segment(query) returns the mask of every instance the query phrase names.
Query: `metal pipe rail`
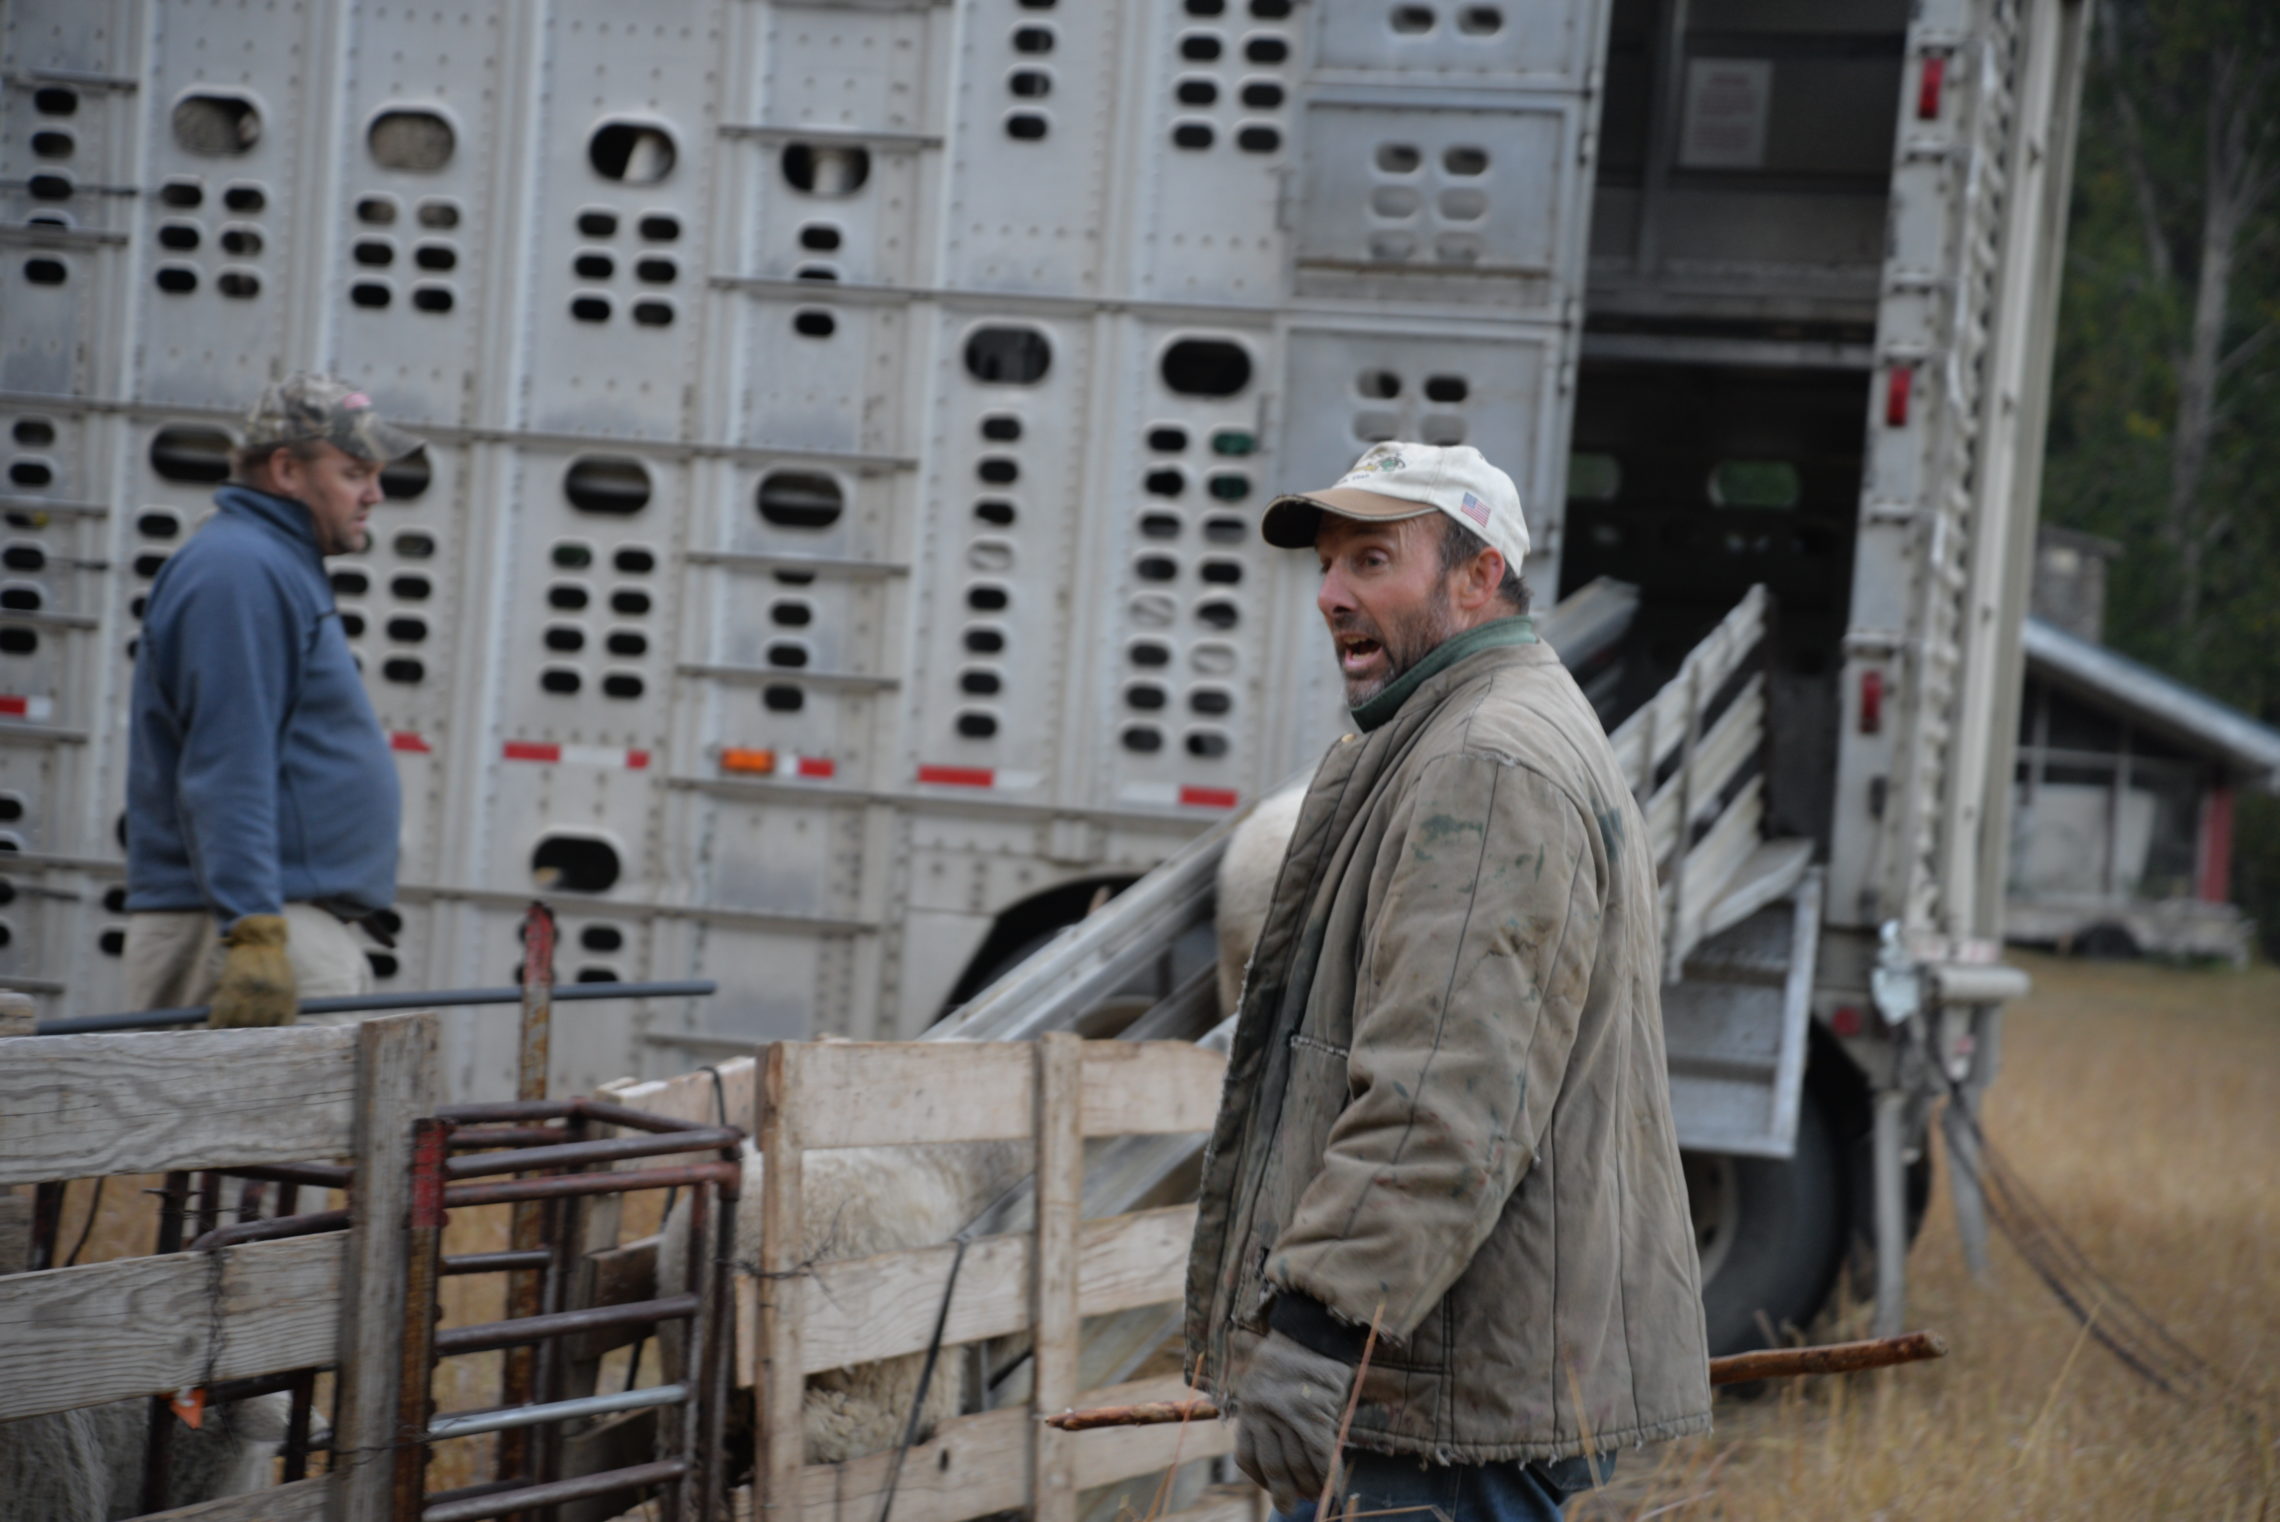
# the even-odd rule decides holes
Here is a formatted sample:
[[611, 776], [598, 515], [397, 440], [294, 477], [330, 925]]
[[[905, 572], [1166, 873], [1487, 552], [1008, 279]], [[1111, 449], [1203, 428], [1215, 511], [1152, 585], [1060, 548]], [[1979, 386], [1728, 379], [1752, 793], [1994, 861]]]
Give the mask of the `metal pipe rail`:
[[[319, 997], [300, 1002], [302, 1015], [380, 1012], [491, 1005], [520, 1005], [525, 993], [521, 987], [511, 985], [453, 990], [434, 990]], [[90, 1034], [202, 1025], [210, 1017], [211, 1005], [61, 1018], [38, 1023], [36, 1035]], [[708, 996], [718, 991], [714, 980], [669, 980], [665, 981], [567, 984], [551, 989], [554, 1002]]]

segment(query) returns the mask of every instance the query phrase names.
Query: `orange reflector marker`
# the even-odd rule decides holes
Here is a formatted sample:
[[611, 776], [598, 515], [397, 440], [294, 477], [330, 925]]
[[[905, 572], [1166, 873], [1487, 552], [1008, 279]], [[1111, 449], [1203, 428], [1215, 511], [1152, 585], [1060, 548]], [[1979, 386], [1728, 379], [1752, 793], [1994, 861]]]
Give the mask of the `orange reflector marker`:
[[773, 774], [776, 763], [776, 755], [773, 749], [726, 747], [719, 754], [719, 766], [725, 772]]

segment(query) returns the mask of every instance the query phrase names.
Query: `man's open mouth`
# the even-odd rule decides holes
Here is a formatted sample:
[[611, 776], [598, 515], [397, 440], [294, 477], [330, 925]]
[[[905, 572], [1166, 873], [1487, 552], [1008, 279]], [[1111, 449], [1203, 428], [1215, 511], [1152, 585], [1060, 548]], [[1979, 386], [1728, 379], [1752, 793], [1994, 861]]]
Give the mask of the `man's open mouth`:
[[1337, 641], [1338, 656], [1341, 669], [1348, 672], [1355, 672], [1367, 667], [1381, 654], [1382, 648], [1379, 642], [1370, 638], [1340, 636]]

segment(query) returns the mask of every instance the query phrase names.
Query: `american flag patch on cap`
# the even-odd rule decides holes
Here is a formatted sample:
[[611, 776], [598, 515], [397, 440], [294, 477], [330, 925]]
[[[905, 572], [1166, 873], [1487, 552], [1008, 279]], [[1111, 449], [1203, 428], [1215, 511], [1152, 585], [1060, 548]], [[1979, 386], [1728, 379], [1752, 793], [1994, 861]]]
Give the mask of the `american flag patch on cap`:
[[1465, 515], [1485, 527], [1489, 523], [1490, 509], [1475, 495], [1468, 491], [1461, 496], [1460, 508]]

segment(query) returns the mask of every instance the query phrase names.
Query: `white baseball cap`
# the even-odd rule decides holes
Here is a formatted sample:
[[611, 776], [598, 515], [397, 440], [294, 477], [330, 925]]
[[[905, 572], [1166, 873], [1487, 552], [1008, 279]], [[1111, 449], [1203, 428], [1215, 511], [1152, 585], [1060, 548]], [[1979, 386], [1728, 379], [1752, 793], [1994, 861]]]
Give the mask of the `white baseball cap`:
[[1365, 520], [1392, 521], [1441, 512], [1499, 551], [1514, 574], [1524, 569], [1530, 539], [1515, 482], [1470, 445], [1434, 446], [1406, 441], [1374, 444], [1334, 486], [1313, 492], [1278, 496], [1267, 506], [1261, 530], [1266, 542], [1281, 548], [1309, 548], [1314, 544], [1322, 511]]

